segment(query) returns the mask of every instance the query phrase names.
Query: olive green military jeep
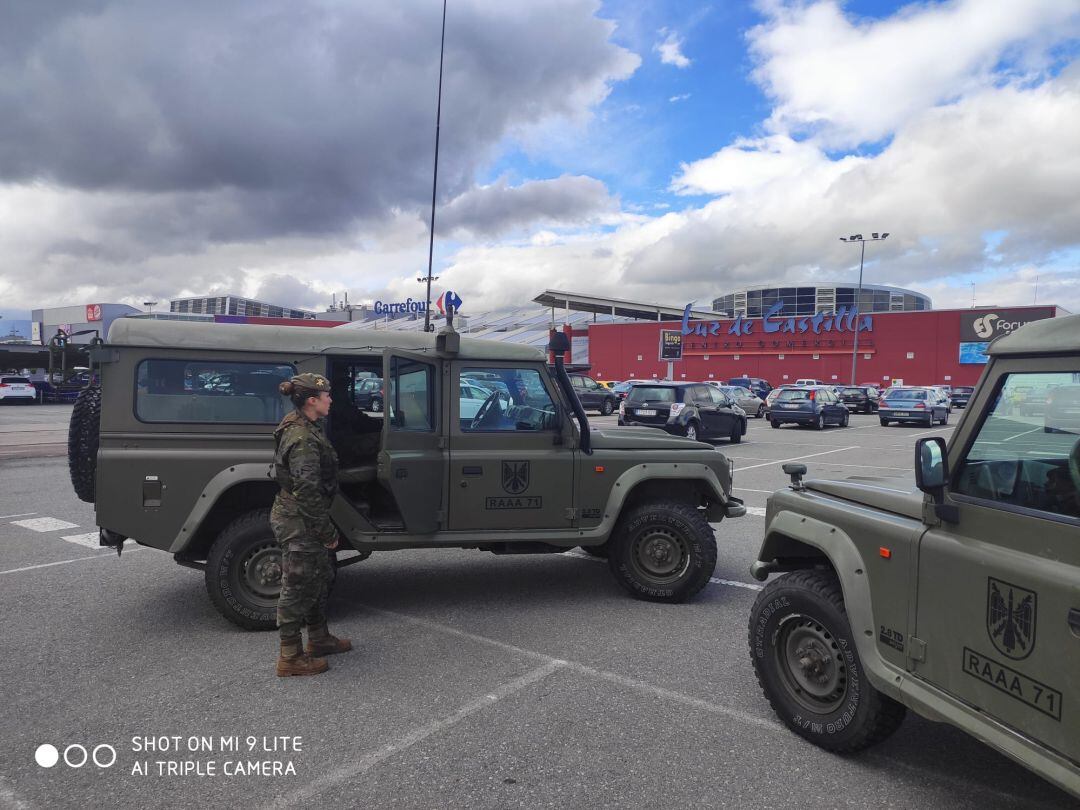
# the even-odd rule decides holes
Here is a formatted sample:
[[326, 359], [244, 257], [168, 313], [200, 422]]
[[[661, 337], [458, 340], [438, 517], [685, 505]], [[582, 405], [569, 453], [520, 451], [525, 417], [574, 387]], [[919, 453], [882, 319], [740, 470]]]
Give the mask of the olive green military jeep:
[[[852, 752], [883, 740], [899, 726], [907, 707], [930, 720], [951, 723], [1074, 794], [1080, 795], [1080, 315], [1034, 322], [989, 345], [990, 361], [951, 440], [924, 437], [915, 444], [915, 478], [858, 477], [845, 480], [803, 480], [805, 465], [783, 465], [794, 483], [768, 499], [765, 538], [751, 573], [761, 581], [774, 572], [791, 572], [768, 583], [755, 602], [749, 622], [750, 655], [761, 687], [780, 719], [795, 732], [829, 751]], [[1047, 407], [1036, 412], [1011, 408], [1015, 391], [1029, 387], [1047, 390]]]
[[[673, 603], [693, 595], [707, 583], [716, 563], [716, 544], [710, 523], [746, 513], [732, 493], [732, 463], [713, 447], [648, 428], [591, 430], [560, 360], [553, 371], [536, 348], [463, 338], [450, 327], [439, 334], [121, 319], [112, 326], [107, 343], [92, 350], [102, 383], [83, 391], [71, 417], [69, 464], [77, 495], [95, 504], [102, 545], [122, 550], [125, 539], [170, 552], [178, 563], [204, 571], [210, 597], [226, 618], [247, 629], [273, 628], [280, 580], [280, 554], [269, 526], [269, 509], [278, 489], [273, 477], [273, 429], [292, 405], [277, 392], [279, 383], [297, 373], [317, 372], [331, 379], [333, 400], [326, 430], [341, 459], [340, 488], [330, 513], [344, 541], [334, 558], [337, 567], [362, 560], [374, 551], [414, 548], [475, 548], [498, 553], [561, 553], [577, 546], [608, 559], [616, 579], [636, 597]], [[360, 410], [357, 396], [380, 382], [384, 392], [378, 413]], [[567, 336], [557, 332], [554, 350], [566, 350]]]

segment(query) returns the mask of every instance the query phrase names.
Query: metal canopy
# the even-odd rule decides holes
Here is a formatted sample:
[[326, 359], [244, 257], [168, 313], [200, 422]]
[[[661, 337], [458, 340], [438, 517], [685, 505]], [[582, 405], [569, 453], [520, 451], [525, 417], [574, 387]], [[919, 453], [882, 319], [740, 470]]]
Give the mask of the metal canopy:
[[[545, 290], [533, 299], [535, 303], [556, 309], [604, 314], [644, 320], [682, 321], [683, 309], [654, 303], [637, 302], [620, 299], [592, 296], [561, 290]], [[711, 310], [703, 309], [691, 309], [690, 317], [695, 320], [710, 320], [725, 316]]]

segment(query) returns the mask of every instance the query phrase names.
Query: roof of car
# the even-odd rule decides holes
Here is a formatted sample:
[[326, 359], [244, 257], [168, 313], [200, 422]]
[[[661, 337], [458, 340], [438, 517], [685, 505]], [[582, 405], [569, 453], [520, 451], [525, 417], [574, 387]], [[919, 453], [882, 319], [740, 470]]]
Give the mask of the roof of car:
[[[160, 348], [217, 349], [239, 351], [277, 351], [315, 353], [331, 353], [336, 350], [380, 353], [386, 348], [435, 354], [436, 338], [435, 333], [309, 327], [172, 321], [131, 318], [121, 318], [114, 321], [108, 333], [108, 344]], [[529, 346], [461, 337], [458, 358], [488, 360], [543, 360], [545, 354], [539, 349]]]
[[1030, 322], [1010, 334], [997, 339], [990, 343], [986, 353], [995, 357], [1049, 352], [1058, 353], [1066, 352], [1073, 353], [1080, 352], [1080, 314], [1056, 318], [1051, 318]]

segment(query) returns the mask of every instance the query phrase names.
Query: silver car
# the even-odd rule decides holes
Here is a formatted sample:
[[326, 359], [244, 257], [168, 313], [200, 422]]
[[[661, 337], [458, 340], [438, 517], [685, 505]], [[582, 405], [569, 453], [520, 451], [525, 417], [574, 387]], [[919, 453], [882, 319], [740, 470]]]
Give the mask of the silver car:
[[757, 418], [763, 418], [767, 409], [764, 401], [748, 389], [740, 386], [720, 385], [713, 386], [727, 394], [729, 398], [733, 399], [748, 415]]

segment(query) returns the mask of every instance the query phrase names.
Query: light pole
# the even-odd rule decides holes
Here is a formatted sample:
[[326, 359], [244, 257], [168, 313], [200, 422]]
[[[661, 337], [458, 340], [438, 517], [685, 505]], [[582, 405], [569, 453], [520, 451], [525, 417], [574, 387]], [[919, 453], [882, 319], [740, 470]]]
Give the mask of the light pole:
[[866, 241], [883, 241], [889, 236], [888, 232], [881, 233], [873, 232], [870, 239], [865, 239], [862, 234], [855, 234], [848, 237], [840, 237], [841, 241], [849, 243], [859, 243], [861, 247], [858, 289], [855, 306], [856, 315], [855, 322], [855, 330], [852, 357], [851, 385], [856, 386], [856, 372], [858, 348], [859, 326], [859, 307], [861, 303], [861, 297]]
[[157, 304], [159, 301], [144, 301], [142, 305], [149, 307], [149, 314], [152, 314], [153, 310], [153, 306]]
[[432, 200], [429, 236], [429, 258], [426, 279], [425, 333], [432, 330], [431, 319], [431, 284], [434, 279], [432, 273], [437, 180], [439, 149], [441, 114], [441, 100], [445, 44], [446, 0], [444, 0], [443, 5], [437, 105]]

